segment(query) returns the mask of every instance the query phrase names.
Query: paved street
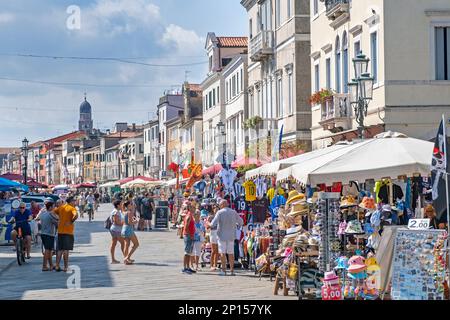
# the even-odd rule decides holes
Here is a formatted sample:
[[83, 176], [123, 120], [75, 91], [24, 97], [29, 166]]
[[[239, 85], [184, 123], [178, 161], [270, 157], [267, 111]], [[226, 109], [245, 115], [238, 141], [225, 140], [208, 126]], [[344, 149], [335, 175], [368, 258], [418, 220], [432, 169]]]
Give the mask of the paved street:
[[201, 272], [195, 275], [186, 275], [181, 273], [181, 259], [183, 252], [183, 241], [177, 238], [174, 231], [137, 232], [141, 245], [135, 256], [136, 264], [132, 266], [110, 264], [109, 252], [110, 236], [103, 227], [103, 222], [111, 209], [112, 205], [102, 205], [94, 223], [90, 223], [81, 218], [76, 226], [76, 245], [69, 264], [79, 266], [81, 273], [81, 289], [67, 289], [67, 280], [70, 274], [41, 271], [42, 256], [38, 248], [35, 248], [31, 259], [26, 265], [19, 267], [14, 259], [15, 255], [10, 247], [0, 247], [0, 299], [163, 299], [295, 299], [295, 297], [272, 296], [273, 283], [267, 277], [259, 281], [252, 272], [238, 270], [236, 277], [221, 277], [211, 272]]

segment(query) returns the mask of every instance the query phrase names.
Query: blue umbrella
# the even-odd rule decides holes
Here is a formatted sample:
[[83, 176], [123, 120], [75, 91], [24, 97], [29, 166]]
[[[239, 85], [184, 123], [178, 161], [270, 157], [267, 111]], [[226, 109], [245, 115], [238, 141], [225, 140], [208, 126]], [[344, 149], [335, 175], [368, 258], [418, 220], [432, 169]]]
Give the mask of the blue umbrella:
[[26, 186], [17, 182], [13, 181], [3, 178], [0, 177], [0, 191], [9, 191], [13, 189], [19, 189], [23, 191], [28, 192], [29, 189], [28, 186]]

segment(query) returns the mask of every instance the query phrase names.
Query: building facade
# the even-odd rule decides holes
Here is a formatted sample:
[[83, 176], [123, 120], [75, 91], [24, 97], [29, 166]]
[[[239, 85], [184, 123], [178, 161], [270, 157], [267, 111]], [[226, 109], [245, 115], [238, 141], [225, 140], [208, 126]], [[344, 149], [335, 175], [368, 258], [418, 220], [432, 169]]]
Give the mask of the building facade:
[[368, 113], [365, 119], [365, 136], [370, 137], [380, 132], [391, 130], [401, 132], [412, 137], [428, 140], [433, 139], [442, 114], [446, 114], [447, 122], [450, 115], [450, 10], [450, 2], [443, 0], [398, 0], [394, 1], [378, 0], [349, 1], [345, 0], [329, 0], [325, 1], [311, 1], [311, 93], [327, 88], [333, 91], [333, 96], [325, 102], [312, 107], [312, 130], [313, 148], [321, 148], [338, 141], [357, 137], [357, 124], [355, 120], [353, 107], [349, 103], [347, 82], [355, 77], [352, 59], [361, 52], [369, 58], [368, 72], [374, 79], [373, 99], [368, 106]]
[[160, 175], [160, 171], [159, 138], [159, 123], [158, 118], [154, 120], [149, 122], [144, 128], [144, 176], [159, 179]]
[[[310, 21], [309, 17], [310, 7], [309, 0], [242, 0], [241, 3], [248, 12], [249, 26], [249, 55], [248, 70], [249, 118], [254, 120], [252, 126], [256, 131], [256, 135], [249, 134], [250, 143], [254, 143], [270, 134], [275, 138], [282, 129], [282, 140], [284, 145], [298, 145], [301, 150], [306, 151], [311, 148], [311, 111], [309, 99], [311, 93], [310, 86]], [[267, 152], [271, 153], [270, 146]]]

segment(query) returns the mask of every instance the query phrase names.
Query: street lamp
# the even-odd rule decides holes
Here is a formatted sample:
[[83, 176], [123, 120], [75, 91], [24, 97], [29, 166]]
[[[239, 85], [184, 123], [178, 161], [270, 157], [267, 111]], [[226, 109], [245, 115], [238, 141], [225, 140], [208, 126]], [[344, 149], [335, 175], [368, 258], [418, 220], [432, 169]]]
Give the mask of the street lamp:
[[355, 74], [355, 79], [348, 83], [350, 104], [353, 106], [355, 114], [356, 121], [358, 124], [358, 134], [360, 139], [363, 139], [364, 127], [364, 118], [367, 117], [368, 105], [373, 98], [373, 86], [374, 80], [367, 71], [370, 60], [363, 54], [359, 54], [353, 61]]
[[79, 161], [80, 169], [81, 183], [85, 182], [84, 181], [84, 146], [82, 141], [79, 149], [80, 153]]
[[132, 172], [133, 180], [135, 179], [135, 168], [136, 162], [133, 158], [130, 162]]
[[26, 137], [22, 142], [22, 153], [24, 160], [23, 172], [24, 180], [24, 185], [27, 185], [27, 173], [28, 165], [27, 167], [28, 151], [28, 146], [29, 142]]
[[222, 146], [223, 162], [224, 168], [226, 165], [226, 137], [225, 128], [225, 124], [220, 120], [218, 124], [217, 125], [217, 130], [218, 132], [221, 136], [222, 142]]

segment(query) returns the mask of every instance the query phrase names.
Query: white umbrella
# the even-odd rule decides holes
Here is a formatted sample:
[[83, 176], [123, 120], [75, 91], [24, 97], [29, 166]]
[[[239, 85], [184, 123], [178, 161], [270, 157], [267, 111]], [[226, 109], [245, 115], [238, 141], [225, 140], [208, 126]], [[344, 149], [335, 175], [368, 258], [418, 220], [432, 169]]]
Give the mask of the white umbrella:
[[121, 188], [124, 189], [128, 188], [132, 188], [141, 187], [139, 188], [154, 187], [159, 186], [164, 184], [164, 182], [160, 181], [149, 181], [138, 178], [122, 185]]
[[396, 178], [401, 175], [412, 176], [415, 174], [420, 174], [425, 176], [429, 175], [432, 155], [433, 143], [408, 137], [402, 134], [393, 132], [387, 132], [377, 136], [373, 139], [366, 140], [336, 151], [329, 153], [317, 158], [293, 166], [285, 170], [281, 170], [277, 176], [277, 180], [283, 180], [290, 177], [306, 185], [315, 185], [323, 183], [330, 185], [335, 182], [364, 181], [368, 179], [380, 180], [383, 178]]
[[99, 187], [104, 188], [108, 188], [118, 186], [121, 184], [117, 181], [111, 181], [113, 182], [108, 182], [99, 186]]
[[296, 164], [322, 155], [330, 152], [336, 150], [343, 148], [351, 144], [348, 142], [341, 142], [329, 147], [313, 151], [289, 158], [265, 164], [258, 168], [246, 172], [246, 179], [248, 180], [254, 178], [258, 176], [275, 176], [279, 171], [290, 167]]

